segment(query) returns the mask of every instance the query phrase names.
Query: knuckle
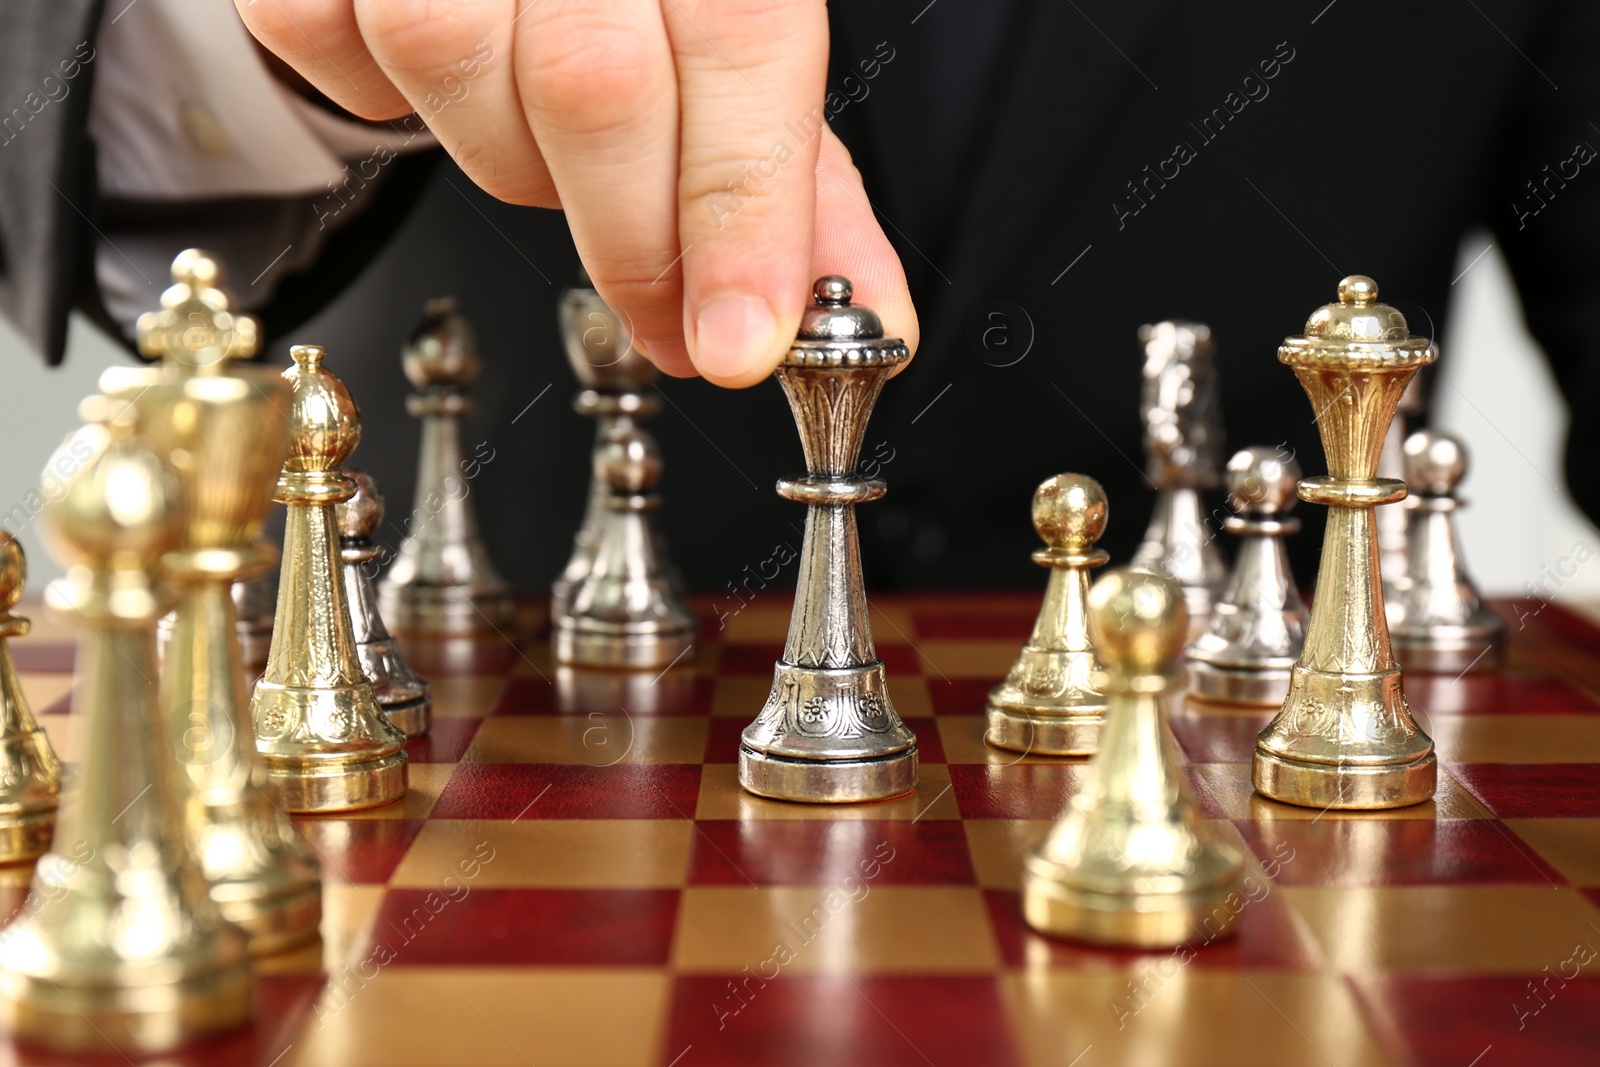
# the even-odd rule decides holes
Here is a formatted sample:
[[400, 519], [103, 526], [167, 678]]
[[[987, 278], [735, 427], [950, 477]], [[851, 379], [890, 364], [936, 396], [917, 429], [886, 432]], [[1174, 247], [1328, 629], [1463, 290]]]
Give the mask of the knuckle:
[[360, 30], [372, 52], [390, 67], [412, 74], [430, 74], [454, 66], [486, 38], [492, 25], [481, 9], [472, 5], [440, 5], [429, 0], [374, 0], [358, 3], [356, 9]]
[[563, 11], [548, 16], [519, 42], [519, 85], [524, 86], [525, 101], [546, 122], [583, 132], [628, 125], [655, 111], [672, 94], [662, 92], [666, 81], [665, 55], [658, 56], [640, 27], [596, 19], [585, 12]]

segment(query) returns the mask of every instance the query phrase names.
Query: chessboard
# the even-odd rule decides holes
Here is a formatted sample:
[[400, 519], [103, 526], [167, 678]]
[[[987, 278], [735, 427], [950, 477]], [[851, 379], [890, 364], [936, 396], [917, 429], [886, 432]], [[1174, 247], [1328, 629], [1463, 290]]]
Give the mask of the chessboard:
[[[701, 602], [706, 638], [696, 656], [659, 673], [578, 673], [553, 665], [542, 604], [524, 603], [517, 632], [406, 646], [434, 686], [434, 731], [410, 744], [410, 791], [401, 803], [355, 815], [294, 820], [323, 863], [325, 911], [322, 945], [259, 965], [257, 1022], [162, 1062], [292, 1067], [851, 1065], [1294, 1065], [1483, 1067], [1595, 1063], [1600, 1018], [1600, 628], [1552, 603], [1498, 604], [1512, 631], [1508, 666], [1496, 674], [1404, 679], [1413, 709], [1441, 756], [1437, 798], [1417, 807], [1369, 813], [1296, 809], [1251, 794], [1249, 756], [1270, 711], [1177, 704], [1171, 724], [1203, 817], [1253, 857], [1236, 938], [1147, 953], [1094, 948], [1033, 934], [1019, 915], [1019, 864], [1082, 780], [1084, 761], [1002, 753], [983, 744], [984, 694], [1006, 671], [1033, 623], [1038, 594], [873, 597], [871, 623], [896, 706], [920, 738], [920, 783], [912, 795], [876, 804], [806, 807], [749, 796], [736, 783], [738, 734], [761, 706], [787, 629], [789, 603], [768, 593], [718, 623]], [[82, 749], [66, 728], [73, 652], [67, 634], [46, 623], [13, 645], [27, 697], [69, 764]], [[26, 869], [0, 876], [18, 908]], [[43, 1062], [9, 1046], [6, 1062]]]

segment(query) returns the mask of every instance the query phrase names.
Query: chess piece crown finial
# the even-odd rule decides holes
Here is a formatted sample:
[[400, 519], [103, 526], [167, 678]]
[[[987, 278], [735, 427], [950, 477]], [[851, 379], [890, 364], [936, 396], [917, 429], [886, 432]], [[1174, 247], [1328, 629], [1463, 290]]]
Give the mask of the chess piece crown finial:
[[[87, 440], [94, 453], [66, 483], [64, 493], [45, 507], [46, 520], [41, 528], [52, 554], [73, 568], [68, 581], [79, 579], [83, 567], [92, 571], [147, 572], [155, 567], [163, 555], [178, 546], [182, 531], [183, 511], [177, 477], [152, 447], [135, 433], [133, 418], [113, 412], [113, 404], [83, 406], [85, 411], [117, 416], [81, 428], [73, 435]], [[135, 594], [135, 582], [108, 594], [110, 613], [121, 616], [127, 608], [132, 618], [155, 613], [155, 603]]]
[[[1417, 349], [1406, 319], [1398, 309], [1378, 301], [1379, 287], [1371, 277], [1353, 274], [1341, 280], [1337, 289], [1337, 301], [1317, 309], [1307, 320], [1304, 339], [1335, 343], [1335, 349], [1345, 344], [1366, 344], [1387, 345], [1402, 341], [1401, 350], [1407, 352]], [[1330, 352], [1328, 344], [1314, 346]], [[1421, 348], [1429, 347], [1425, 341]]]
[[1109, 573], [1091, 586], [1088, 601], [1089, 632], [1106, 671], [1109, 687], [1149, 691], [1152, 687], [1165, 688], [1175, 676], [1174, 666], [1188, 638], [1188, 612], [1181, 586], [1159, 575], [1123, 570]]
[[1230, 506], [1241, 515], [1256, 517], [1279, 517], [1291, 512], [1297, 503], [1296, 487], [1301, 477], [1301, 468], [1292, 455], [1284, 458], [1278, 450], [1260, 446], [1253, 446], [1236, 452], [1230, 459], [1225, 470], [1225, 484]]
[[26, 562], [21, 546], [8, 531], [0, 530], [0, 638], [23, 636], [29, 631], [30, 622], [27, 618], [13, 614], [13, 610], [19, 603], [24, 591], [27, 573]]
[[352, 496], [336, 505], [335, 515], [341, 537], [348, 540], [365, 541], [370, 539], [381, 523], [385, 512], [385, 502], [375, 480], [365, 471], [353, 470], [346, 472], [355, 484], [355, 490]]
[[1108, 501], [1103, 488], [1094, 479], [1078, 474], [1059, 474], [1043, 482], [1035, 492], [1032, 504], [1032, 520], [1036, 531], [1049, 547], [1038, 555], [1045, 556], [1038, 561], [1046, 564], [1058, 558], [1083, 556], [1091, 550], [1104, 533], [1108, 519]]
[[461, 314], [456, 299], [447, 296], [429, 300], [425, 305], [423, 319], [414, 330], [402, 352], [402, 366], [407, 379], [419, 390], [438, 388], [461, 390], [475, 382], [481, 370], [478, 339], [468, 320]]
[[617, 428], [595, 453], [594, 474], [615, 493], [642, 495], [652, 494], [658, 486], [662, 471], [662, 462], [658, 446], [651, 437], [632, 425], [625, 425]]
[[1405, 480], [1409, 489], [1419, 494], [1437, 497], [1452, 497], [1469, 469], [1466, 450], [1458, 438], [1443, 431], [1428, 429], [1418, 431], [1408, 436], [1403, 445]]
[[162, 311], [143, 313], [135, 324], [140, 354], [183, 373], [218, 373], [227, 361], [253, 358], [260, 346], [260, 326], [253, 316], [234, 312], [238, 299], [225, 287], [226, 271], [219, 256], [204, 250], [192, 248], [180, 252], [171, 265], [172, 284], [161, 296]]
[[[326, 349], [315, 345], [296, 345], [290, 350], [295, 363], [283, 371], [283, 378], [291, 386], [293, 397], [290, 418], [293, 425], [293, 435], [285, 472], [310, 475], [333, 473], [352, 453], [360, 440], [361, 426], [359, 409], [342, 382], [323, 367]], [[334, 496], [317, 502], [335, 502], [345, 497]]]

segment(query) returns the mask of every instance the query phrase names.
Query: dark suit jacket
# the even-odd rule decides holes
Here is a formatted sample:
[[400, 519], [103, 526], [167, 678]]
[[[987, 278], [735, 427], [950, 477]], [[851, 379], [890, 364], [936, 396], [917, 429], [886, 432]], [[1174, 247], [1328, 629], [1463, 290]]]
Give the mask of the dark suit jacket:
[[[1308, 401], [1274, 352], [1348, 273], [1369, 273], [1422, 334], [1444, 323], [1461, 235], [1486, 226], [1516, 275], [1528, 318], [1574, 411], [1565, 481], [1590, 517], [1600, 516], [1600, 345], [1593, 328], [1600, 295], [1600, 180], [1579, 146], [1600, 146], [1600, 7], [1571, 0], [1481, 0], [1462, 6], [1356, 0], [1078, 3], [910, 0], [834, 6], [830, 111], [907, 266], [925, 332], [916, 363], [886, 388], [866, 440], [890, 496], [860, 510], [867, 579], [872, 586], [1037, 584], [1028, 497], [1046, 475], [1079, 469], [1104, 481], [1113, 506], [1105, 546], [1123, 560], [1147, 522], [1152, 495], [1141, 473], [1137, 326], [1162, 317], [1198, 318], [1216, 329], [1229, 446], [1287, 443], [1311, 474], [1324, 470]], [[542, 588], [559, 569], [581, 510], [590, 428], [563, 406], [574, 385], [559, 353], [553, 303], [577, 267], [560, 215], [493, 203], [446, 162], [403, 222], [382, 228], [389, 243], [348, 286], [310, 274], [272, 309], [269, 334], [307, 316], [292, 339], [321, 342], [364, 408], [367, 443], [355, 457], [386, 485], [395, 541], [410, 513], [416, 426], [404, 413], [397, 350], [426, 297], [453, 291], [480, 329], [487, 365], [467, 447], [493, 457], [469, 483], [496, 558], [523, 587]], [[732, 394], [697, 382], [666, 382], [667, 410], [651, 423], [667, 459], [663, 524], [692, 585], [744, 598], [792, 585], [793, 576], [751, 580], [779, 542], [798, 547], [800, 512], [772, 494], [773, 480], [801, 466], [791, 418], [775, 385]], [[62, 298], [17, 309], [19, 233], [12, 208], [0, 207], [7, 270], [0, 294], [47, 351]], [[1303, 581], [1314, 573], [1322, 509], [1302, 507], [1307, 526], [1292, 548]], [[23, 255], [82, 248], [81, 230], [57, 210], [58, 242], [33, 240]], [[44, 204], [34, 177], [14, 175], [6, 201]], [[1468, 397], [1492, 422], [1497, 397]], [[58, 266], [47, 275], [59, 286], [83, 275]], [[999, 308], [1008, 330], [985, 334]]]

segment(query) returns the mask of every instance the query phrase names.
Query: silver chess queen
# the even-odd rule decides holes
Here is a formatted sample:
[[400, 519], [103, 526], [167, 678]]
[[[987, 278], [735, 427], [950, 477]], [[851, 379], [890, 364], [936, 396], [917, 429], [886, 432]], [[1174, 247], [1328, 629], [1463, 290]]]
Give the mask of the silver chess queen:
[[814, 284], [815, 301], [804, 313], [798, 339], [775, 371], [797, 420], [809, 475], [778, 482], [781, 497], [809, 505], [795, 601], [786, 643], [766, 705], [741, 737], [739, 782], [752, 793], [781, 799], [818, 802], [864, 801], [901, 795], [915, 787], [917, 740], [893, 708], [871, 634], [861, 572], [855, 506], [884, 496], [883, 482], [858, 476], [855, 469], [870, 413], [886, 379], [911, 356], [902, 340], [885, 338], [876, 313], [851, 305], [852, 287], [847, 279], [830, 275]]

